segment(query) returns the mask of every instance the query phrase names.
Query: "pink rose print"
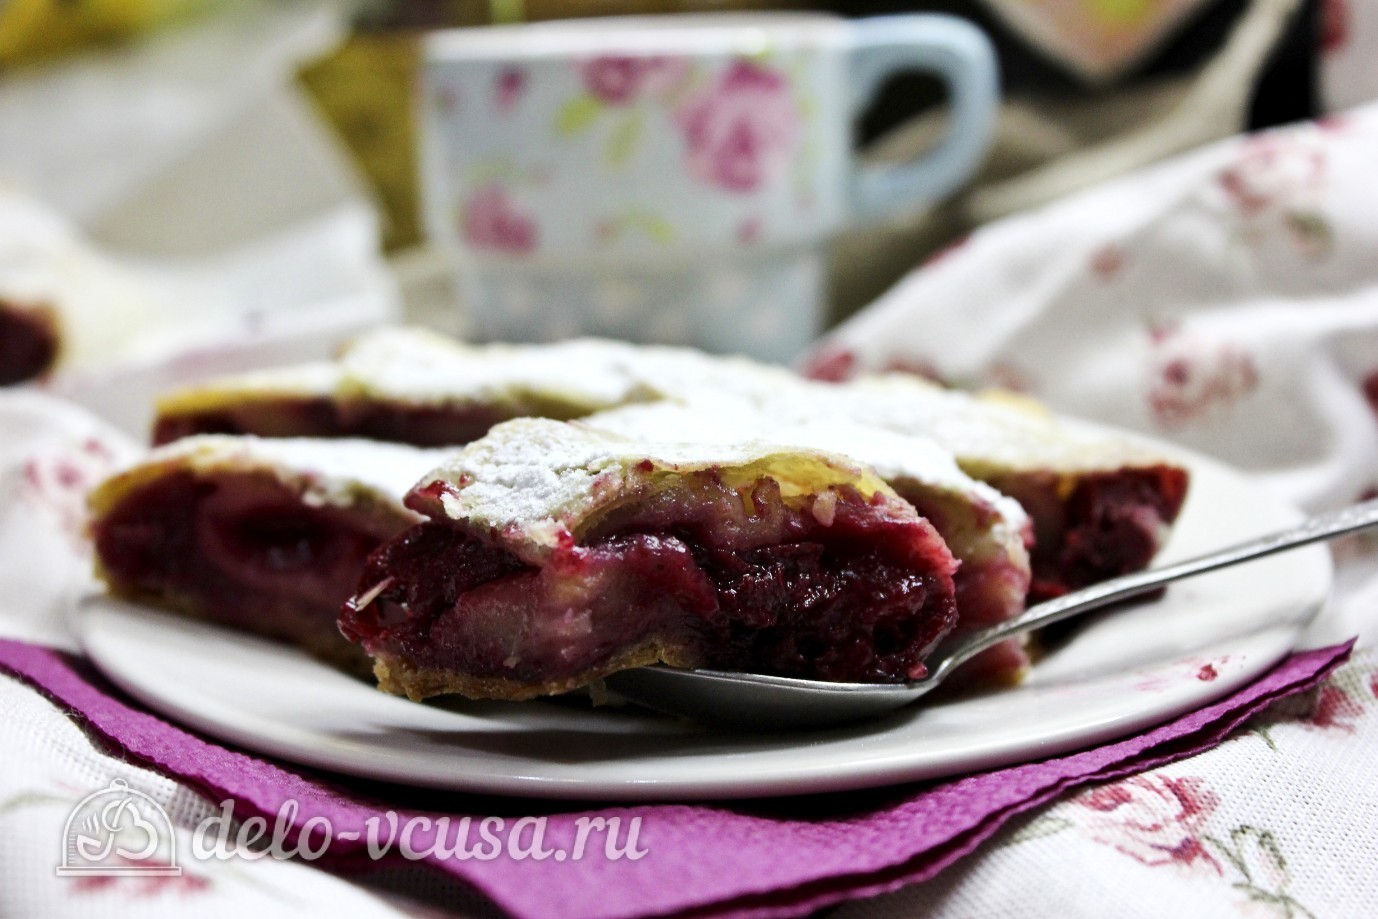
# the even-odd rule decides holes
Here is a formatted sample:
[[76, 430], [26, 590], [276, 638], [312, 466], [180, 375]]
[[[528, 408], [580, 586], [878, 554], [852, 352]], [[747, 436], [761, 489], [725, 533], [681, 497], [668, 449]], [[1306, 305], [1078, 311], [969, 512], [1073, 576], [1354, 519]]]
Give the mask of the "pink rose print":
[[534, 220], [514, 205], [504, 187], [497, 183], [490, 183], [474, 191], [464, 205], [462, 211], [462, 236], [475, 249], [517, 254], [531, 252], [537, 244], [538, 229]]
[[746, 218], [739, 224], [736, 235], [738, 243], [751, 244], [760, 238], [762, 227], [762, 221], [759, 216], [755, 215]]
[[1326, 164], [1323, 149], [1312, 141], [1312, 134], [1294, 130], [1256, 135], [1244, 144], [1237, 159], [1218, 176], [1219, 186], [1242, 220], [1246, 239], [1257, 238], [1270, 226], [1280, 226], [1304, 256], [1314, 258], [1325, 255], [1333, 245], [1333, 232], [1319, 205], [1326, 174]]
[[689, 172], [699, 182], [734, 193], [750, 193], [786, 168], [798, 145], [800, 134], [800, 115], [785, 77], [750, 60], [736, 60], [708, 86], [694, 95], [676, 115], [687, 146]]
[[589, 94], [608, 105], [614, 106], [630, 104], [643, 95], [658, 95], [676, 86], [688, 74], [689, 64], [687, 59], [658, 56], [603, 55], [582, 63], [581, 69], [585, 87]]
[[1194, 422], [1215, 411], [1229, 407], [1254, 391], [1258, 384], [1258, 373], [1252, 357], [1239, 346], [1227, 342], [1219, 343], [1206, 341], [1168, 326], [1150, 330], [1155, 352], [1150, 365], [1149, 405], [1156, 422], [1164, 428], [1178, 427]]
[[[73, 878], [72, 882], [74, 890], [79, 893], [96, 893], [112, 889], [121, 890], [133, 898], [148, 899], [170, 892], [182, 895], [203, 893], [210, 888], [209, 880], [191, 873], [184, 867], [181, 875], [99, 875]], [[150, 861], [136, 862], [126, 859], [116, 859], [131, 867], [154, 867]]]
[[113, 472], [117, 461], [114, 450], [96, 438], [88, 438], [79, 445], [65, 452], [33, 455], [24, 464], [24, 489], [21, 493], [22, 499], [50, 515], [73, 543], [84, 550], [86, 546], [84, 536], [87, 520], [86, 495], [96, 484]]
[[497, 75], [494, 91], [494, 106], [496, 110], [504, 114], [511, 111], [517, 104], [525, 92], [527, 84], [526, 72], [517, 67], [506, 67]]
[[1122, 271], [1128, 259], [1128, 252], [1123, 246], [1113, 243], [1102, 246], [1091, 255], [1090, 266], [1093, 275], [1102, 282], [1107, 283], [1115, 279]]
[[606, 55], [595, 58], [582, 66], [585, 87], [591, 95], [610, 105], [626, 104], [635, 98], [644, 72], [644, 60], [638, 57]]
[[1355, 732], [1354, 722], [1363, 714], [1363, 706], [1343, 689], [1332, 684], [1326, 684], [1320, 688], [1314, 712], [1309, 720], [1311, 725], [1325, 729], [1334, 729], [1351, 734]]
[[1097, 843], [1110, 846], [1148, 866], [1176, 865], [1188, 868], [1208, 868], [1220, 874], [1220, 866], [1204, 845], [1204, 823], [1218, 805], [1218, 798], [1205, 787], [1199, 778], [1175, 778], [1149, 773], [1087, 791], [1072, 799], [1069, 816]]
[[1219, 182], [1227, 196], [1244, 215], [1252, 216], [1270, 208], [1280, 208], [1310, 197], [1323, 182], [1325, 170], [1325, 162], [1321, 148], [1308, 143], [1294, 133], [1274, 132], [1256, 135], [1245, 143], [1238, 158], [1219, 175]]
[[[1378, 557], [1378, 533], [1369, 530], [1335, 539], [1331, 544], [1333, 555], [1336, 561], [1345, 564], [1363, 562], [1372, 565]], [[1353, 503], [1360, 503], [1378, 498], [1378, 483], [1361, 488], [1353, 497]]]
[[842, 382], [853, 376], [856, 370], [856, 355], [848, 349], [838, 346], [826, 345], [807, 356], [801, 367], [801, 374], [808, 378], [825, 382]]

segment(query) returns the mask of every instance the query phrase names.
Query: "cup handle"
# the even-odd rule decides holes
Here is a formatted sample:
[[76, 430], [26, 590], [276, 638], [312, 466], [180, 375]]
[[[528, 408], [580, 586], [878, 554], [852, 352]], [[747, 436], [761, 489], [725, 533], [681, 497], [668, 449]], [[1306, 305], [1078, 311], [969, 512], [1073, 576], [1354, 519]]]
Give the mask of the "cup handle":
[[991, 43], [977, 27], [955, 17], [930, 14], [873, 17], [854, 22], [851, 55], [852, 112], [859, 114], [890, 75], [909, 70], [933, 71], [946, 83], [951, 107], [948, 131], [937, 147], [909, 162], [880, 165], [853, 164], [850, 195], [852, 220], [869, 221], [892, 217], [942, 198], [970, 177], [979, 165], [992, 136], [999, 101], [998, 68]]

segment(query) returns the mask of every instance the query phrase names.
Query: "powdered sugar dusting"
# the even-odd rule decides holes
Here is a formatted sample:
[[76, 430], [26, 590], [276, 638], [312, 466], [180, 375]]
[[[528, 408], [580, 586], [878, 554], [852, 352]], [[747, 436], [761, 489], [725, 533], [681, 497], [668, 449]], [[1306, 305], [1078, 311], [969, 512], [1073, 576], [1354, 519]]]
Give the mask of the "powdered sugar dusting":
[[[465, 345], [433, 333], [394, 328], [363, 337], [343, 356], [351, 384], [372, 395], [408, 402], [487, 405], [531, 401], [564, 407], [563, 417], [577, 417], [634, 403], [670, 401], [713, 408], [731, 404], [751, 407], [777, 424], [827, 421], [819, 430], [827, 450], [839, 445], [871, 466], [889, 463], [896, 474], [918, 473], [917, 480], [959, 489], [970, 484], [941, 453], [955, 454], [958, 462], [973, 469], [1081, 472], [1160, 463], [1163, 458], [1125, 439], [1074, 432], [1031, 403], [1019, 404], [947, 389], [902, 374], [873, 376], [838, 385], [808, 381], [785, 369], [741, 358], [709, 355], [692, 349], [636, 345], [586, 338], [547, 345]], [[851, 440], [835, 431], [840, 423], [858, 423], [899, 434], [924, 437], [925, 447], [906, 441], [863, 438], [865, 455], [856, 453]]]
[[814, 493], [836, 485], [854, 485], [865, 495], [876, 494], [894, 515], [915, 519], [913, 511], [865, 467], [838, 455], [754, 439], [729, 443], [637, 440], [577, 422], [565, 423], [542, 419], [520, 419], [497, 425], [487, 436], [465, 447], [425, 478], [413, 492], [414, 505], [434, 515], [463, 521], [467, 527], [485, 528], [524, 557], [538, 556], [583, 527], [601, 511], [647, 494], [663, 474], [713, 470], [724, 474], [769, 475], [783, 482], [802, 483]]
[[473, 347], [421, 329], [388, 329], [361, 337], [340, 356], [347, 387], [356, 393], [411, 404], [486, 405], [535, 400], [566, 407], [568, 415], [583, 414], [641, 398], [637, 376], [625, 370], [636, 354], [634, 345], [598, 340], [578, 340], [555, 345], [532, 346], [499, 344]]
[[340, 392], [345, 377], [343, 368], [335, 363], [322, 361], [254, 371], [221, 377], [173, 392], [159, 399], [157, 407], [160, 415], [199, 410], [220, 405], [277, 397], [300, 398], [332, 398]]
[[1004, 519], [1013, 532], [1021, 532], [1028, 519], [1020, 504], [960, 470], [952, 454], [931, 439], [837, 418], [818, 420], [800, 416], [803, 412], [774, 414], [758, 410], [750, 403], [720, 395], [704, 395], [688, 404], [659, 403], [617, 409], [587, 417], [584, 424], [639, 440], [684, 441], [722, 445], [757, 439], [816, 451], [841, 452], [872, 469], [895, 488], [901, 483], [962, 497]]
[[961, 471], [951, 453], [927, 437], [905, 434], [840, 418], [825, 420], [792, 417], [803, 412], [772, 413], [755, 408], [752, 402], [718, 395], [702, 395], [691, 404], [658, 403], [620, 408], [588, 417], [582, 423], [639, 440], [684, 440], [702, 443], [729, 444], [758, 438], [793, 447], [821, 451], [840, 451], [871, 468], [902, 496], [914, 502], [922, 496], [941, 503], [949, 513], [962, 515], [962, 529], [979, 533], [980, 553], [1001, 553], [1027, 566], [1024, 543], [1030, 520], [1019, 503]]
[[446, 457], [446, 451], [352, 439], [260, 438], [251, 436], [199, 435], [182, 439], [151, 451], [141, 462], [103, 484], [92, 501], [107, 506], [135, 485], [185, 468], [202, 475], [254, 472], [268, 473], [299, 493], [306, 504], [348, 507], [362, 502], [391, 507], [399, 514], [416, 516], [403, 508], [402, 499], [413, 484]]
[[869, 424], [903, 432], [923, 433], [954, 454], [959, 463], [982, 474], [987, 470], [1044, 470], [1067, 473], [1120, 469], [1126, 466], [1151, 465], [1167, 462], [1162, 456], [1127, 439], [1074, 431], [1028, 400], [1008, 401], [947, 389], [906, 376], [892, 375], [863, 378], [843, 385], [814, 384], [808, 401], [829, 411]]
[[625, 404], [683, 398], [702, 390], [767, 391], [782, 384], [799, 380], [786, 369], [758, 364], [743, 358], [711, 356], [693, 349], [636, 345], [620, 341], [586, 338], [551, 344], [525, 345], [504, 344], [468, 345], [425, 330], [401, 328], [376, 331], [354, 341], [341, 356], [348, 386], [368, 395], [410, 403], [482, 405], [535, 402], [564, 407], [565, 417], [574, 417]]
[[[164, 406], [277, 394], [370, 399], [402, 405], [440, 405], [505, 410], [512, 415], [575, 418], [636, 403], [675, 402], [712, 409], [734, 405], [755, 410], [758, 419], [748, 426], [755, 433], [764, 417], [776, 428], [791, 424], [815, 423], [818, 440], [798, 440], [813, 447], [840, 448], [892, 477], [906, 476], [935, 487], [970, 490], [971, 483], [943, 453], [973, 475], [1028, 471], [1078, 473], [1166, 462], [1161, 456], [1129, 440], [1073, 430], [1035, 407], [945, 389], [898, 373], [833, 385], [806, 380], [783, 368], [681, 348], [639, 346], [617, 341], [581, 339], [550, 345], [467, 345], [427, 331], [402, 328], [369, 333], [348, 346], [339, 361], [226, 378], [169, 400]], [[907, 437], [887, 441], [876, 433], [840, 433], [839, 426], [852, 424]], [[979, 496], [1012, 513], [1012, 507], [989, 491]]]

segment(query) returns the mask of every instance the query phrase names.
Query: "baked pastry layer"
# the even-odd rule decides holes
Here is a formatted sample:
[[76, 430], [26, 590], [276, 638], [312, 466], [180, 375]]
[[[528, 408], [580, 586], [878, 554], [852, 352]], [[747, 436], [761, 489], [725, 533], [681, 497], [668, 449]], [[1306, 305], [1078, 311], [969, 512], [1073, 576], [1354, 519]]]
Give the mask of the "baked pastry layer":
[[351, 593], [371, 551], [421, 518], [401, 504], [401, 495], [438, 460], [434, 453], [404, 446], [353, 441], [272, 440], [203, 435], [156, 450], [142, 462], [104, 482], [90, 497], [98, 573], [115, 593], [299, 645], [318, 656], [358, 665], [362, 655], [339, 635], [336, 620], [340, 606]]
[[[987, 484], [972, 479], [958, 467], [951, 454], [927, 438], [861, 425], [839, 418], [824, 421], [790, 420], [752, 409], [738, 400], [702, 398], [688, 405], [665, 402], [621, 408], [589, 416], [582, 423], [639, 440], [659, 441], [681, 439], [701, 443], [729, 444], [759, 438], [811, 450], [836, 450], [842, 444], [848, 456], [870, 467], [937, 529], [960, 564], [954, 578], [958, 616], [955, 634], [982, 628], [1012, 617], [1023, 610], [1031, 579], [1028, 546], [1032, 541], [1031, 522], [1019, 504]], [[1020, 639], [995, 648], [964, 668], [964, 676], [1003, 681], [1017, 680], [1029, 662]]]
[[1180, 464], [1131, 438], [1097, 433], [1058, 421], [1031, 400], [1000, 393], [977, 395], [942, 388], [913, 376], [896, 374], [864, 378], [844, 384], [812, 384], [804, 391], [778, 391], [757, 402], [761, 410], [779, 417], [842, 418], [902, 433], [925, 435], [950, 452], [964, 472], [1020, 502], [1034, 526], [1032, 600], [1037, 601], [1147, 566], [1164, 542], [1186, 499], [1189, 474]]
[[380, 547], [341, 617], [341, 629], [374, 657], [381, 687], [417, 698], [448, 691], [475, 697], [525, 698], [579, 687], [614, 671], [661, 661], [676, 666], [712, 666], [844, 681], [901, 681], [923, 674], [923, 658], [955, 624], [954, 559], [937, 532], [870, 469], [838, 455], [757, 441], [729, 445], [636, 441], [578, 423], [526, 419], [502, 423], [418, 483], [406, 503], [430, 519]]
[[[165, 401], [159, 424], [162, 439], [210, 426], [264, 433], [362, 434], [417, 443], [466, 443], [499, 419], [521, 416], [575, 418], [636, 403], [680, 402], [709, 408], [732, 402], [773, 424], [806, 422], [858, 425], [924, 438], [953, 455], [963, 472], [1016, 499], [1034, 521], [1032, 598], [1038, 600], [1146, 566], [1161, 546], [1186, 497], [1187, 473], [1180, 465], [1126, 439], [1068, 428], [1025, 400], [974, 395], [943, 389], [911, 376], [890, 374], [835, 385], [807, 381], [779, 368], [687, 350], [588, 340], [551, 345], [464, 345], [430, 333], [392, 329], [362, 338], [334, 364], [224, 381], [184, 392]], [[847, 437], [814, 445], [849, 453]]]
[[715, 358], [690, 349], [649, 347], [599, 339], [580, 339], [551, 345], [469, 345], [419, 329], [395, 328], [364, 334], [346, 346], [335, 361], [228, 376], [181, 389], [160, 399], [153, 437], [155, 444], [198, 433], [249, 433], [263, 436], [364, 437], [430, 446], [459, 445], [479, 438], [498, 422], [526, 416], [568, 420], [620, 405], [678, 398], [682, 393], [707, 386], [715, 390], [753, 375], [767, 381], [796, 379], [789, 372], [734, 358]]

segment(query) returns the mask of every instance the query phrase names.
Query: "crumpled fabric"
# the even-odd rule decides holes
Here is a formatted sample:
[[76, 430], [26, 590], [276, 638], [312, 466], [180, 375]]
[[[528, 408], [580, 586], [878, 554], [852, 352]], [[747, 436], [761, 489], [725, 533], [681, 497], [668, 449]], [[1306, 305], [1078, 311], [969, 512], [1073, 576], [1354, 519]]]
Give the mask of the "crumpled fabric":
[[987, 226], [946, 250], [822, 341], [803, 362], [807, 373], [830, 380], [887, 369], [909, 371], [964, 388], [1001, 387], [1027, 394], [1062, 412], [1126, 427], [1200, 450], [1254, 473], [1285, 497], [1310, 508], [1345, 503], [1377, 486], [1378, 423], [1378, 193], [1370, 168], [1378, 148], [1378, 107], [1370, 106], [1323, 120], [1221, 142], [1038, 210]]
[[[1368, 105], [1321, 120], [1221, 142], [1048, 206], [980, 229], [915, 271], [809, 353], [803, 367], [817, 377], [835, 379], [884, 370], [904, 370], [969, 388], [1002, 387], [1028, 394], [1063, 413], [1104, 421], [1195, 448], [1252, 473], [1262, 486], [1309, 510], [1341, 506], [1378, 492], [1378, 189], [1371, 177], [1378, 146], [1378, 106]], [[1378, 763], [1378, 537], [1363, 535], [1335, 543], [1337, 589], [1318, 629], [1359, 635], [1354, 658], [1309, 699], [1311, 707], [1297, 722], [1256, 722], [1248, 732], [1203, 755], [1072, 796], [996, 837], [960, 868], [897, 893], [841, 909], [839, 917], [1053, 916], [1074, 905], [1076, 913], [1122, 916], [1364, 916], [1378, 900], [1378, 878], [1371, 869], [1372, 770]]]

